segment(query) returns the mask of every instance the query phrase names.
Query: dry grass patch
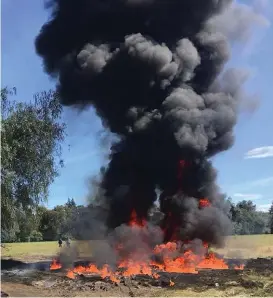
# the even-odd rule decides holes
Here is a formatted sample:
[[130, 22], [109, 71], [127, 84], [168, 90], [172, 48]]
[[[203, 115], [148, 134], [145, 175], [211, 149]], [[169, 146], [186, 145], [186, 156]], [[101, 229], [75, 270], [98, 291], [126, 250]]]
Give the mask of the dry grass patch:
[[227, 237], [226, 244], [225, 248], [216, 251], [222, 254], [226, 257], [231, 258], [248, 258], [269, 257], [273, 257], [273, 234], [264, 234], [262, 235], [239, 235]]

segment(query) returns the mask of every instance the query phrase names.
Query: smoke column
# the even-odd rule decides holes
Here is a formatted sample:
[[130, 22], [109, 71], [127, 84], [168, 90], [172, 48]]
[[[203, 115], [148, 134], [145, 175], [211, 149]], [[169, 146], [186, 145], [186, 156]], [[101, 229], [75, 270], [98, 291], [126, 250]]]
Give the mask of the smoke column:
[[[229, 232], [229, 221], [226, 213], [225, 201], [216, 184], [216, 172], [209, 158], [230, 148], [234, 141], [233, 130], [236, 120], [240, 90], [247, 77], [244, 72], [231, 69], [223, 72], [230, 55], [230, 48], [228, 40], [235, 42], [243, 41], [248, 34], [252, 23], [258, 19], [254, 12], [250, 13], [230, 0], [66, 0], [53, 0], [47, 6], [51, 11], [51, 19], [42, 28], [36, 40], [36, 51], [43, 59], [45, 70], [50, 76], [56, 78], [62, 104], [66, 106], [84, 107], [92, 104], [101, 118], [106, 129], [118, 136], [120, 140], [111, 147], [110, 162], [103, 175], [101, 185], [110, 211], [107, 222], [108, 228], [115, 228], [129, 221], [133, 209], [139, 218], [147, 218], [150, 209], [157, 199], [156, 190], [160, 190], [160, 208], [165, 216], [162, 222], [162, 229], [166, 231], [165, 242], [174, 238], [182, 240], [198, 238], [216, 245], [221, 243], [221, 237]], [[199, 209], [199, 201], [206, 197], [211, 203], [210, 207]], [[245, 17], [244, 12], [249, 14]]]

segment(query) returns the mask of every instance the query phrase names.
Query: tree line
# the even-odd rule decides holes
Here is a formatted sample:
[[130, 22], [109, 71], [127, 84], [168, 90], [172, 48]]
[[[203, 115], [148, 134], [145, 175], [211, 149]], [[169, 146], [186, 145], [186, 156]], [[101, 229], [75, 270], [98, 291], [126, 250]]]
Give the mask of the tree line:
[[[69, 198], [65, 204], [55, 206], [52, 210], [42, 206], [38, 206], [34, 213], [32, 209], [26, 209], [25, 212], [18, 212], [17, 217], [18, 223], [18, 229], [16, 233], [6, 234], [2, 234], [2, 242], [15, 242], [38, 241], [57, 241], [60, 237], [63, 239], [92, 240], [92, 226], [93, 214], [92, 213], [97, 207], [91, 204], [87, 206], [77, 205], [74, 200]], [[252, 201], [247, 201], [243, 200], [235, 204], [230, 201], [231, 205], [230, 212], [230, 216], [233, 226], [233, 234], [241, 235], [273, 233], [273, 202], [269, 212], [265, 212], [257, 211], [255, 206]], [[151, 214], [151, 221], [153, 217], [159, 211], [155, 208]], [[85, 233], [85, 231], [90, 233]]]
[[[62, 121], [62, 108], [57, 93], [51, 90], [35, 94], [32, 100], [27, 102], [18, 101], [13, 98], [18, 94], [16, 88], [6, 88], [1, 89], [1, 227], [1, 242], [44, 241], [56, 240], [60, 238], [88, 239], [92, 236], [97, 237], [103, 235], [95, 218], [104, 216], [104, 210], [100, 210], [92, 204], [86, 206], [76, 205], [74, 199], [70, 199], [63, 205], [59, 205], [51, 209], [44, 207], [41, 203], [47, 202], [49, 187], [58, 175], [60, 167], [64, 165], [61, 155], [62, 144], [65, 137], [65, 125]], [[250, 234], [273, 233], [273, 201], [269, 212], [259, 212], [252, 201], [242, 201], [234, 204], [230, 198], [230, 217], [233, 222], [233, 234]], [[150, 217], [156, 217], [159, 211], [155, 208]]]
[[231, 205], [230, 212], [230, 216], [232, 221], [233, 227], [233, 234], [240, 235], [260, 234], [269, 233], [273, 234], [273, 201], [270, 208], [268, 212], [257, 211], [256, 206], [251, 200], [243, 200], [235, 204], [230, 200]]

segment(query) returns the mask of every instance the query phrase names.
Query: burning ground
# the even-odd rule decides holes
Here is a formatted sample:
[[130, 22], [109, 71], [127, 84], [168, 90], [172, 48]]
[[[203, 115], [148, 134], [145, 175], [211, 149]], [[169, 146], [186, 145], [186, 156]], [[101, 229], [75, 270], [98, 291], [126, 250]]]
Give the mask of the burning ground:
[[[132, 276], [123, 276], [118, 284], [107, 278], [102, 278], [99, 274], [87, 272], [80, 272], [73, 280], [64, 276], [62, 269], [49, 270], [49, 263], [33, 266], [33, 264], [24, 264], [12, 266], [8, 270], [6, 262], [2, 264], [1, 281], [2, 290], [13, 296], [22, 296], [22, 294], [30, 296], [90, 296], [154, 296], [238, 296], [236, 295], [271, 297], [273, 288], [273, 259], [261, 259], [249, 260], [246, 264], [244, 270], [202, 270], [197, 274], [173, 273], [162, 272], [158, 278], [156, 279], [148, 275], [140, 274]], [[80, 268], [85, 263], [77, 263], [74, 268]]]
[[[199, 240], [189, 241], [188, 243], [175, 241], [163, 244], [151, 245], [151, 236], [153, 232], [149, 230], [155, 228], [143, 220], [139, 220], [136, 213], [133, 211], [131, 219], [126, 227], [122, 225], [122, 231], [121, 235], [117, 235], [118, 229], [115, 230], [115, 234], [112, 239], [114, 243], [104, 242], [95, 249], [93, 249], [92, 258], [94, 261], [84, 266], [80, 265], [73, 268], [69, 268], [62, 260], [69, 259], [69, 250], [60, 255], [59, 260], [53, 260], [50, 270], [59, 270], [65, 265], [67, 272], [66, 276], [72, 279], [76, 278], [78, 274], [94, 274], [98, 275], [103, 279], [109, 279], [118, 284], [123, 277], [130, 277], [138, 275], [146, 275], [156, 279], [160, 277], [159, 273], [167, 272], [168, 273], [179, 273], [198, 274], [199, 270], [208, 269], [216, 269], [225, 270], [231, 268], [235, 270], [243, 270], [244, 264], [238, 262], [232, 266], [228, 265], [223, 258], [212, 252], [208, 252], [208, 245]], [[109, 250], [110, 257], [107, 261], [105, 257], [100, 259], [101, 265], [98, 261], [101, 253], [101, 251]], [[115, 247], [115, 256], [113, 256], [113, 247]], [[141, 244], [136, 247], [135, 243]], [[157, 236], [158, 232], [156, 229], [155, 233]], [[116, 260], [115, 264], [112, 259]]]

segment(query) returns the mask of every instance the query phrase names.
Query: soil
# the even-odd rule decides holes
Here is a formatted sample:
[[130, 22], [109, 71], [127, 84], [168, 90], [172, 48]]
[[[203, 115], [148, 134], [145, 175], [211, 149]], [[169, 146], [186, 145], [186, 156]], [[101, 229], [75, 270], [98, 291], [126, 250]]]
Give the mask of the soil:
[[106, 279], [102, 280], [99, 276], [94, 274], [88, 275], [78, 275], [75, 280], [67, 278], [63, 270], [53, 271], [48, 270], [50, 263], [45, 261], [37, 263], [28, 264], [12, 260], [2, 260], [2, 283], [1, 287], [2, 291], [13, 297], [55, 296], [105, 296], [179, 296], [235, 296], [239, 294], [246, 296], [254, 296], [268, 297], [272, 295], [273, 291], [273, 259], [252, 259], [247, 262], [244, 270], [203, 270], [196, 274], [166, 273], [160, 273], [160, 278], [156, 280], [147, 275], [139, 275], [129, 278], [125, 278], [118, 284], [112, 282]]

